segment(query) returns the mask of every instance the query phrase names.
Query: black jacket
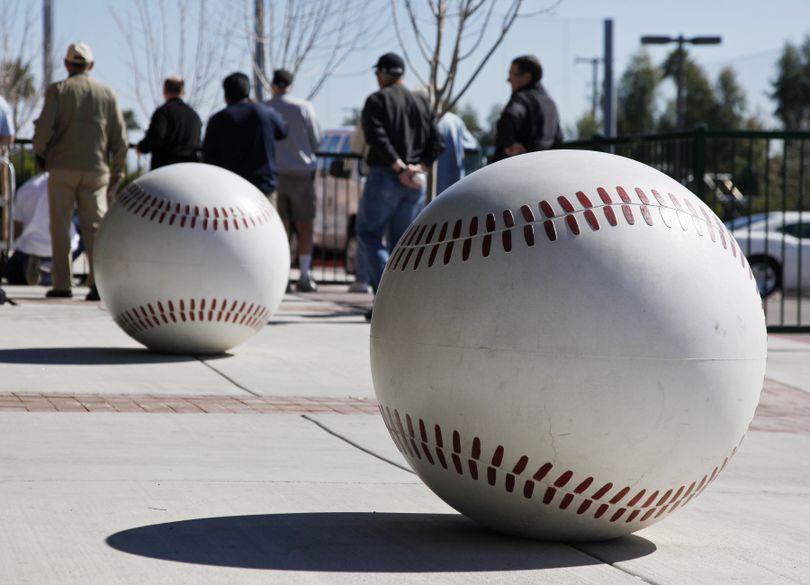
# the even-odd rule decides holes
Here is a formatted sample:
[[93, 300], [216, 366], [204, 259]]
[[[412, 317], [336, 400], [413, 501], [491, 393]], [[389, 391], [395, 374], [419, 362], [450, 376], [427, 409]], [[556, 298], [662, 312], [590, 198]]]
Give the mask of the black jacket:
[[361, 116], [362, 126], [369, 149], [366, 161], [371, 166], [391, 166], [398, 158], [407, 163], [414, 164], [418, 163], [431, 164], [444, 148], [443, 142], [437, 126], [436, 116], [426, 99], [413, 93], [398, 82], [384, 87], [367, 98]]
[[537, 84], [525, 86], [512, 94], [497, 123], [494, 161], [506, 158], [504, 149], [516, 142], [524, 146], [527, 152], [550, 149], [563, 141], [556, 105], [539, 82]]
[[149, 126], [143, 139], [138, 145], [139, 149], [142, 153], [151, 153], [151, 168], [154, 169], [171, 164], [181, 162], [195, 162], [199, 160], [199, 151], [201, 144], [201, 133], [202, 123], [197, 113], [180, 98], [172, 98], [156, 110], [153, 114]]
[[248, 180], [265, 194], [275, 191], [277, 183], [277, 168], [275, 158], [275, 140], [281, 140], [289, 134], [287, 124], [275, 110], [265, 104], [255, 103], [246, 100], [231, 104], [211, 117], [208, 124], [203, 145], [203, 158], [204, 162], [226, 168]]

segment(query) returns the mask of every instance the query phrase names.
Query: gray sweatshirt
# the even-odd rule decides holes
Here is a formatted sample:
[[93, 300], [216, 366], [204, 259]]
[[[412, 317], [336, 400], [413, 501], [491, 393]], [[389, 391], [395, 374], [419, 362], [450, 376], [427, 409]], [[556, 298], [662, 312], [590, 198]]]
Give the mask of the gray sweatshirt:
[[315, 170], [317, 164], [315, 154], [323, 137], [314, 108], [309, 102], [287, 95], [275, 96], [266, 103], [278, 112], [287, 123], [289, 130], [287, 138], [276, 142], [276, 162], [279, 173], [307, 173]]

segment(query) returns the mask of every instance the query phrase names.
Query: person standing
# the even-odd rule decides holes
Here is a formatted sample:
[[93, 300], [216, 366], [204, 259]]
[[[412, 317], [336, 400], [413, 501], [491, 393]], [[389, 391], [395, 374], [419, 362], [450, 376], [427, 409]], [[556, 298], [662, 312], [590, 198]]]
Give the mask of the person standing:
[[[367, 162], [369, 171], [358, 210], [357, 226], [360, 245], [368, 267], [369, 283], [376, 294], [390, 252], [413, 220], [425, 204], [427, 168], [435, 161], [443, 147], [435, 114], [426, 98], [415, 94], [405, 87], [403, 79], [405, 70], [403, 58], [394, 53], [386, 53], [379, 58], [374, 68], [379, 90], [368, 97], [361, 113], [362, 126], [368, 146]], [[383, 236], [387, 237], [387, 248], [383, 243]]]
[[89, 301], [100, 300], [94, 280], [93, 265], [94, 236], [108, 205], [108, 193], [124, 176], [127, 149], [126, 129], [115, 91], [88, 76], [94, 65], [92, 50], [86, 43], [76, 42], [69, 46], [64, 61], [69, 78], [52, 84], [47, 88], [41, 114], [36, 121], [32, 143], [35, 155], [49, 173], [48, 189], [52, 251], [52, 274], [53, 288], [46, 293], [47, 297], [72, 297], [72, 271], [70, 253], [70, 228], [74, 207], [78, 207], [81, 230], [89, 263], [88, 283], [90, 290], [85, 299]]
[[465, 176], [465, 169], [464, 162], [466, 153], [475, 152], [480, 149], [478, 142], [468, 130], [463, 120], [453, 112], [448, 111], [443, 113], [438, 123], [438, 127], [445, 145], [445, 148], [439, 156], [437, 162], [437, 193], [440, 193]]
[[184, 80], [177, 75], [164, 79], [163, 92], [165, 103], [155, 110], [151, 118], [149, 126], [144, 137], [136, 147], [138, 153], [151, 154], [150, 168], [153, 170], [171, 164], [183, 162], [198, 162], [201, 143], [201, 135], [202, 123], [198, 115], [182, 98], [184, 91]]
[[525, 55], [516, 58], [512, 61], [507, 79], [513, 92], [496, 125], [495, 151], [493, 161], [524, 153], [549, 149], [561, 143], [563, 138], [556, 106], [541, 83], [543, 72], [539, 60], [534, 55]]
[[277, 180], [275, 153], [275, 141], [285, 138], [288, 132], [287, 125], [277, 112], [263, 104], [253, 102], [249, 99], [250, 81], [244, 73], [236, 72], [223, 79], [224, 96], [227, 106], [212, 116], [208, 123], [203, 144], [203, 161], [230, 170], [250, 182], [271, 199], [276, 190]]
[[313, 225], [316, 214], [316, 197], [314, 184], [317, 161], [315, 154], [322, 140], [322, 135], [314, 107], [308, 101], [290, 96], [294, 76], [288, 71], [279, 68], [274, 73], [271, 85], [272, 98], [266, 103], [279, 113], [288, 125], [289, 132], [286, 138], [277, 143], [278, 186], [276, 204], [280, 216], [288, 232], [292, 221], [298, 234], [298, 264], [300, 272], [297, 288], [298, 292], [315, 292], [318, 286], [310, 274], [313, 244]]

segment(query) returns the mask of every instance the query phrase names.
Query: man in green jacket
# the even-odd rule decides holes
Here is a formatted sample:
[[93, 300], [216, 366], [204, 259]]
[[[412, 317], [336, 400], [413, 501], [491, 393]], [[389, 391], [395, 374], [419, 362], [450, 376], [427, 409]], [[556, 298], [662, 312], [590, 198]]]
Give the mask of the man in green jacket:
[[127, 149], [126, 129], [114, 90], [88, 76], [94, 65], [92, 51], [86, 43], [77, 42], [69, 46], [64, 62], [68, 75], [67, 79], [51, 84], [47, 89], [42, 112], [36, 121], [33, 142], [34, 152], [39, 161], [50, 174], [48, 190], [52, 249], [52, 276], [53, 288], [46, 293], [47, 297], [72, 298], [72, 271], [70, 255], [70, 226], [75, 206], [78, 207], [81, 231], [90, 265], [87, 285], [91, 287], [86, 300], [100, 300], [94, 281], [92, 257], [95, 234], [108, 205], [108, 189], [118, 183], [124, 175]]

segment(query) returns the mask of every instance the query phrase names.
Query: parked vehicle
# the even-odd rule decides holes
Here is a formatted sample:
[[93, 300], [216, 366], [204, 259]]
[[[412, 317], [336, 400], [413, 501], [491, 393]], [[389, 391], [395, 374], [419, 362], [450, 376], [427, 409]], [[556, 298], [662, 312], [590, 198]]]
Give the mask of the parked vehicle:
[[735, 238], [746, 256], [753, 272], [761, 295], [764, 299], [778, 290], [785, 292], [810, 292], [810, 212], [787, 211], [755, 214], [726, 222], [727, 227]]
[[315, 187], [317, 202], [317, 210], [313, 228], [313, 239], [316, 249], [326, 257], [344, 259], [346, 272], [353, 275], [356, 271], [357, 255], [356, 219], [363, 178], [361, 174], [363, 162], [352, 154], [349, 144], [352, 128], [326, 129], [319, 153]]

